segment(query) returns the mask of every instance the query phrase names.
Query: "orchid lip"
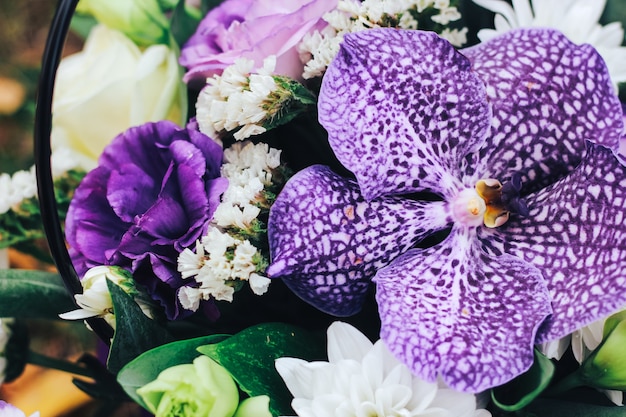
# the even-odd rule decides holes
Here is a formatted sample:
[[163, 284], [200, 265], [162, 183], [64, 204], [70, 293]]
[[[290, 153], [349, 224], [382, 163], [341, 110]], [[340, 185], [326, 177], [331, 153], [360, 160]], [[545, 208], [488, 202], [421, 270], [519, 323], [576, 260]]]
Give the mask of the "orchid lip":
[[511, 213], [516, 213], [522, 216], [528, 215], [528, 209], [525, 202], [518, 196], [521, 189], [521, 180], [519, 175], [514, 175], [511, 180], [503, 185], [500, 181], [492, 178], [478, 180], [475, 186], [476, 193], [484, 200], [486, 207], [483, 216], [483, 222], [486, 227], [491, 228], [500, 227], [508, 221]]

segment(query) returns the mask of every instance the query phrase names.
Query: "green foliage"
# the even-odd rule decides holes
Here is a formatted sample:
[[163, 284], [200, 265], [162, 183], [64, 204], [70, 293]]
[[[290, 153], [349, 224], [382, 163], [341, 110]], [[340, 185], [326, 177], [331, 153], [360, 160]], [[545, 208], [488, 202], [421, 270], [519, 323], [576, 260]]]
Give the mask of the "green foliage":
[[205, 15], [212, 9], [220, 5], [221, 4], [223, 0], [202, 0], [201, 3], [201, 11], [203, 15]]
[[117, 373], [128, 363], [144, 352], [161, 345], [171, 342], [173, 338], [167, 330], [158, 323], [144, 315], [141, 309], [135, 302], [132, 297], [125, 293], [123, 289], [108, 279], [107, 284], [112, 298], [116, 323], [116, 329], [111, 346], [107, 366], [112, 373]]
[[171, 19], [171, 25], [170, 30], [177, 44], [182, 47], [187, 40], [193, 35], [202, 17], [199, 10], [185, 6], [185, 0], [180, 0], [173, 11]]
[[542, 354], [535, 350], [535, 359], [533, 364], [529, 370], [508, 383], [491, 390], [491, 396], [495, 405], [501, 409], [507, 411], [517, 411], [525, 407], [538, 397], [547, 387], [552, 379], [555, 371], [555, 366], [552, 361]]
[[146, 407], [141, 398], [136, 392], [137, 389], [156, 379], [160, 372], [170, 367], [182, 364], [192, 363], [194, 359], [200, 355], [196, 348], [207, 344], [220, 342], [229, 336], [224, 335], [211, 335], [202, 337], [169, 343], [150, 350], [142, 354], [122, 368], [118, 374], [117, 379], [119, 383], [130, 397], [145, 408]]
[[9, 269], [0, 271], [0, 317], [40, 318], [57, 319], [60, 313], [75, 309], [73, 300], [66, 290], [59, 274], [35, 270], [25, 270]]
[[296, 357], [308, 360], [321, 360], [325, 358], [325, 337], [288, 324], [280, 323], [263, 323], [249, 328], [221, 342], [204, 346], [197, 348], [200, 352], [207, 355], [228, 370], [244, 392], [251, 396], [266, 395], [270, 396], [270, 410], [273, 415], [294, 415], [290, 405], [292, 397], [274, 366], [275, 359], [282, 357]]

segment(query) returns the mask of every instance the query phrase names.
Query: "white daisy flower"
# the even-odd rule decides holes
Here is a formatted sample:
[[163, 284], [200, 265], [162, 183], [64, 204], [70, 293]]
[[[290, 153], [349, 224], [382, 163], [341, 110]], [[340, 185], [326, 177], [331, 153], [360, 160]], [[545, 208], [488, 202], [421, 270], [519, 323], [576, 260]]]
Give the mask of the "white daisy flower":
[[299, 417], [369, 416], [374, 417], [416, 417], [420, 416], [439, 417], [486, 417], [491, 415], [487, 410], [477, 409], [475, 395], [455, 391], [436, 383], [429, 383], [413, 375], [407, 367], [395, 358], [381, 340], [373, 344], [353, 326], [336, 321], [328, 328], [328, 362], [308, 362], [295, 358], [279, 358], [276, 362], [276, 368], [294, 397], [291, 405]]
[[606, 4], [606, 0], [513, 0], [513, 6], [502, 0], [472, 0], [477, 4], [497, 14], [494, 23], [495, 29], [483, 29], [478, 32], [479, 39], [484, 42], [512, 29], [526, 27], [538, 27], [553, 28], [562, 32], [573, 42], [577, 44], [588, 43], [595, 47], [606, 62], [613, 82], [617, 90], [617, 83], [626, 82], [626, 47], [621, 47], [624, 37], [624, 30], [619, 22], [614, 22], [604, 26], [598, 23]]

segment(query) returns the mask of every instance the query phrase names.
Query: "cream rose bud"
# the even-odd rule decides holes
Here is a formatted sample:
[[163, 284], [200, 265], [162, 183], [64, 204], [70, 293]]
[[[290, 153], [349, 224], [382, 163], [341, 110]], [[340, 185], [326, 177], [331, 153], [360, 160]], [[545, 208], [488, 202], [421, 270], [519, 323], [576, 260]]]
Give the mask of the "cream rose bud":
[[136, 289], [132, 277], [129, 272], [121, 268], [114, 266], [97, 266], [88, 270], [81, 281], [84, 291], [82, 294], [75, 294], [76, 304], [81, 308], [68, 312], [59, 315], [60, 318], [68, 320], [78, 320], [93, 317], [103, 317], [111, 327], [115, 328], [115, 317], [113, 313], [113, 304], [107, 283], [107, 279], [118, 285], [128, 294], [134, 297], [134, 298], [146, 316], [152, 317], [151, 311], [151, 307], [145, 299]]
[[231, 375], [222, 367], [207, 356], [200, 356], [190, 364], [177, 365], [166, 369], [160, 373], [157, 379], [138, 389], [137, 393], [143, 400], [150, 412], [154, 413], [156, 417], [232, 417], [236, 410], [239, 402], [238, 389]]
[[169, 24], [161, 9], [157, 0], [80, 0], [76, 8], [76, 12], [92, 15], [97, 20], [111, 28], [122, 32], [139, 45], [150, 45], [160, 43], [169, 44]]
[[182, 72], [177, 62], [177, 53], [165, 45], [154, 45], [142, 50], [120, 32], [99, 25], [93, 28], [82, 51], [63, 59], [58, 70], [53, 103], [53, 125], [52, 134], [53, 148], [66, 147], [83, 156], [82, 164], [84, 168], [91, 169], [104, 148], [115, 136], [131, 127], [149, 122], [167, 119], [182, 125], [186, 116], [187, 92], [181, 80]]

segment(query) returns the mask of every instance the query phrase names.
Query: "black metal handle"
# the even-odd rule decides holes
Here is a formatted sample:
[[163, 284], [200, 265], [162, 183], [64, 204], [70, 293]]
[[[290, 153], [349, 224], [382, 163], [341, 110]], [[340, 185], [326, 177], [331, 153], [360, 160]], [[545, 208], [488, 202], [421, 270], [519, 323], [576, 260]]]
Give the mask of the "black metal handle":
[[[66, 247], [65, 239], [58, 213], [51, 170], [51, 147], [50, 138], [52, 126], [52, 100], [56, 75], [71, 20], [77, 4], [79, 0], [59, 0], [57, 8], [48, 35], [43, 56], [36, 106], [34, 133], [34, 146], [38, 195], [43, 225], [52, 257], [68, 291], [72, 296], [83, 291], [81, 283]], [[87, 319], [94, 332], [108, 345], [113, 334], [112, 328], [102, 319]]]

